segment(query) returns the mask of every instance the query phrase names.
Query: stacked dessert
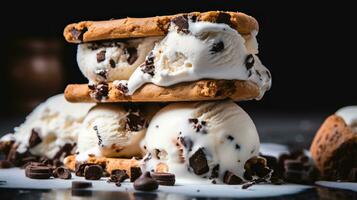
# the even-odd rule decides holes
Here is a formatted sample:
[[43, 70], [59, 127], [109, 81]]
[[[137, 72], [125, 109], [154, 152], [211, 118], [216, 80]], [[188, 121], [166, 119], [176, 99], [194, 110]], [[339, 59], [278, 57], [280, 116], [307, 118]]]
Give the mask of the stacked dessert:
[[[84, 114], [80, 121], [65, 123], [63, 129], [82, 123], [80, 127], [75, 129], [76, 152], [64, 159], [65, 166], [76, 171], [76, 175], [87, 176], [91, 179], [100, 173], [99, 166], [112, 175], [111, 181], [122, 180], [129, 176], [133, 182], [140, 173], [144, 172], [141, 181], [149, 179], [151, 175], [161, 184], [173, 185], [177, 176], [188, 181], [208, 181], [214, 183], [239, 184], [249, 181], [270, 179], [272, 172], [267, 166], [266, 160], [258, 156], [260, 143], [255, 125], [247, 113], [234, 102], [243, 100], [260, 99], [271, 86], [271, 75], [257, 57], [258, 45], [256, 38], [258, 31], [258, 23], [253, 17], [237, 12], [211, 11], [145, 18], [129, 18], [105, 21], [86, 21], [68, 25], [63, 32], [66, 40], [71, 43], [78, 43], [77, 60], [80, 69], [90, 83], [68, 85], [65, 91], [65, 97], [71, 106], [75, 103], [79, 103], [76, 107], [87, 107], [82, 113], [70, 108], [70, 113]], [[35, 139], [36, 145], [42, 146], [44, 133], [40, 130]], [[62, 116], [60, 114], [49, 114], [51, 119]], [[8, 135], [2, 141], [12, 141]], [[156, 103], [168, 104], [162, 108]], [[53, 107], [63, 112], [61, 106]], [[25, 146], [32, 151], [32, 144]], [[52, 144], [56, 139], [48, 140]]]

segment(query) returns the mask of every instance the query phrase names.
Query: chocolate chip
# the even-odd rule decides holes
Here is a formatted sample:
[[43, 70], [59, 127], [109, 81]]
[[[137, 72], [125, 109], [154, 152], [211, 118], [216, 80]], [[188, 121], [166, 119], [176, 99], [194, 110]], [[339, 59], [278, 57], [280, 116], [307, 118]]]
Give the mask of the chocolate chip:
[[40, 143], [42, 142], [42, 140], [39, 135], [38, 129], [33, 128], [31, 131], [31, 134], [29, 140], [29, 148], [32, 148], [36, 146]]
[[125, 170], [116, 169], [112, 171], [111, 174], [110, 178], [111, 182], [122, 182], [129, 178], [129, 177]]
[[228, 135], [227, 138], [228, 140], [233, 141], [234, 139], [234, 137], [230, 135]]
[[144, 64], [139, 67], [141, 67], [141, 71], [144, 73], [146, 73], [152, 76], [154, 76], [155, 72], [154, 59], [154, 57], [152, 50], [147, 57]]
[[42, 166], [33, 164], [29, 164], [25, 169], [25, 175], [30, 178], [35, 179], [49, 179], [51, 177], [52, 173], [50, 168], [46, 166]]
[[245, 63], [247, 70], [251, 69], [254, 65], [254, 58], [252, 54], [251, 54], [247, 55], [247, 56], [245, 60]]
[[86, 166], [84, 171], [84, 175], [85, 179], [90, 180], [99, 180], [102, 176], [103, 172], [103, 168], [99, 165], [89, 165], [91, 166]]
[[85, 28], [82, 30], [78, 30], [73, 27], [70, 31], [73, 38], [76, 40], [82, 41], [83, 40], [83, 36], [84, 34], [87, 30], [87, 28]]
[[209, 171], [209, 169], [207, 161], [205, 154], [203, 150], [203, 148], [199, 148], [189, 159], [189, 164], [190, 166], [193, 170], [195, 174], [200, 175], [201, 175]]
[[53, 173], [54, 177], [57, 177], [61, 179], [71, 179], [72, 175], [71, 177], [71, 173], [69, 169], [65, 167], [59, 167], [55, 169]]
[[152, 178], [156, 180], [159, 184], [160, 185], [173, 186], [175, 183], [175, 175], [170, 173], [156, 172], [152, 174], [151, 173]]
[[188, 119], [189, 123], [192, 123], [197, 124], [198, 123], [198, 119], [196, 118], [192, 118]]
[[105, 60], [105, 57], [106, 51], [104, 50], [101, 51], [96, 54], [97, 63], [98, 62], [99, 63]]
[[82, 177], [84, 176], [84, 172], [86, 167], [91, 165], [95, 165], [91, 163], [83, 163], [79, 164], [81, 163], [76, 163], [75, 170], [75, 175], [78, 176]]
[[223, 178], [223, 182], [229, 185], [235, 185], [240, 184], [244, 181], [243, 180], [230, 171], [226, 171]]
[[131, 167], [130, 170], [130, 182], [133, 182], [142, 175], [142, 173], [140, 167]]
[[234, 28], [233, 24], [232, 24], [230, 19], [231, 17], [230, 15], [226, 13], [220, 12], [217, 17], [216, 19], [216, 23], [223, 23], [228, 25], [233, 28]]
[[112, 58], [111, 60], [110, 58], [109, 63], [111, 67], [111, 68], [115, 68], [116, 66], [116, 64], [114, 60]]
[[131, 131], [139, 131], [146, 127], [145, 126], [147, 121], [146, 120], [139, 111], [135, 112], [130, 111], [128, 115], [126, 117], [126, 122], [125, 126], [126, 130]]
[[107, 79], [107, 70], [105, 69], [99, 69], [95, 71], [95, 73], [104, 79]]
[[119, 90], [120, 92], [120, 93], [124, 94], [128, 93], [129, 89], [128, 90], [128, 85], [127, 81], [126, 83], [122, 83], [120, 82], [116, 84], [115, 83], [115, 88]]
[[221, 41], [217, 42], [219, 43], [214, 43], [209, 51], [212, 53], [210, 54], [214, 54], [219, 52], [223, 50], [224, 48], [224, 43]]
[[12, 163], [6, 160], [1, 160], [0, 163], [0, 169], [10, 168], [13, 167]]
[[92, 183], [91, 182], [77, 181], [72, 181], [72, 188], [75, 189], [82, 189], [92, 187]]
[[140, 177], [136, 179], [134, 183], [134, 187], [136, 190], [147, 191], [152, 191], [158, 189], [159, 185], [157, 181], [151, 177], [150, 172], [144, 172]]
[[132, 65], [137, 59], [138, 57], [137, 49], [133, 47], [129, 47], [128, 49], [127, 47], [127, 51], [129, 54], [129, 56], [127, 60], [128, 64]]
[[186, 34], [189, 33], [189, 29], [188, 31], [189, 26], [188, 19], [187, 15], [182, 15], [178, 16], [172, 19], [171, 22], [177, 26], [177, 32], [181, 32]]
[[215, 165], [212, 169], [211, 176], [210, 177], [211, 179], [216, 178], [218, 178], [219, 174], [219, 171], [220, 165], [219, 164]]
[[109, 91], [109, 87], [107, 83], [100, 83], [95, 86], [95, 90], [94, 91], [92, 90], [90, 94], [91, 96], [92, 97], [99, 101], [100, 101], [107, 98], [108, 96]]
[[235, 145], [235, 149], [240, 149], [240, 145], [236, 144]]

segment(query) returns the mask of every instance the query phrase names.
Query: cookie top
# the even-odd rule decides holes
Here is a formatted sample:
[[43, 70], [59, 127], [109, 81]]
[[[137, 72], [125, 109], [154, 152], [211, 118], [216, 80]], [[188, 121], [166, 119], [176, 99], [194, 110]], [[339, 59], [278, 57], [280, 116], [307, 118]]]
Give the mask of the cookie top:
[[258, 22], [252, 17], [243, 13], [239, 12], [208, 11], [210, 12], [199, 12], [183, 13], [174, 15], [143, 18], [126, 18], [114, 20], [100, 21], [84, 21], [67, 25], [64, 30], [64, 36], [67, 41], [71, 43], [76, 43], [116, 39], [157, 36], [164, 36], [168, 31], [171, 20], [173, 20], [178, 17], [183, 16], [187, 17], [193, 20], [227, 24], [243, 35], [250, 34], [253, 30], [258, 31], [259, 29]]

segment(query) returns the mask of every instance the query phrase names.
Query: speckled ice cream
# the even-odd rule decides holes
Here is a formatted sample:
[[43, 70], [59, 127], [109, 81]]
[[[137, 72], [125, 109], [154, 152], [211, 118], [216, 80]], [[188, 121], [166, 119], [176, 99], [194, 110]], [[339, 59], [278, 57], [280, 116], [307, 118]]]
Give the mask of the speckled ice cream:
[[[133, 156], [142, 156], [142, 152], [139, 146], [140, 141], [144, 137], [149, 120], [152, 115], [149, 109], [143, 109], [143, 107], [134, 107], [111, 104], [100, 104], [95, 107], [89, 112], [84, 121], [78, 140], [78, 150], [79, 154], [76, 159], [79, 160], [86, 160], [89, 154], [93, 154], [97, 156], [114, 157], [125, 157], [130, 158]], [[156, 106], [152, 106], [150, 109], [156, 108]]]
[[18, 127], [16, 127], [13, 134], [9, 134], [0, 139], [4, 141], [9, 140], [15, 140], [19, 146], [17, 150], [22, 153], [26, 151], [29, 146], [29, 139], [34, 129], [42, 140], [42, 142], [31, 148], [29, 150], [32, 154], [40, 156], [46, 156], [51, 159], [58, 152], [61, 147], [67, 143], [72, 144], [76, 143], [80, 127], [84, 118], [91, 107], [95, 105], [91, 103], [70, 103], [66, 101], [63, 94], [59, 94], [50, 98], [35, 108], [26, 118], [25, 122]]
[[77, 62], [82, 73], [91, 83], [106, 82], [110, 82], [116, 80], [127, 80], [138, 66], [144, 62], [145, 58], [152, 49], [156, 43], [162, 39], [161, 37], [146, 37], [148, 38], [131, 39], [124, 41], [115, 41], [78, 44], [77, 57]]
[[[144, 140], [141, 146], [148, 151], [142, 162], [143, 169], [149, 171], [164, 171], [174, 173], [178, 178], [193, 181], [208, 181], [208, 179], [203, 179], [211, 177], [215, 167], [219, 164], [218, 173], [217, 181], [221, 182], [226, 171], [230, 171], [242, 178], [244, 171], [244, 164], [250, 158], [258, 155], [260, 143], [258, 135], [254, 124], [246, 112], [233, 102], [228, 101], [222, 101], [202, 103], [177, 103], [166, 106], [155, 115], [151, 121]], [[190, 164], [190, 159], [195, 152], [203, 150], [209, 169], [202, 173], [197, 174]]]
[[132, 94], [145, 83], [150, 82], [160, 86], [169, 86], [181, 82], [194, 81], [206, 78], [211, 79], [238, 80], [249, 80], [257, 84], [260, 89], [260, 95], [258, 99], [264, 95], [265, 91], [269, 89], [271, 85], [271, 77], [270, 73], [262, 64], [256, 55], [258, 52], [258, 44], [256, 40], [257, 31], [253, 31], [250, 35], [243, 36], [226, 24], [221, 24], [206, 22], [193, 22], [189, 20], [187, 26], [187, 30], [183, 30], [172, 22], [169, 32], [163, 40], [155, 46], [153, 50], [146, 59], [145, 64], [136, 69], [128, 82], [116, 82], [116, 84], [126, 84], [129, 90], [128, 94]]

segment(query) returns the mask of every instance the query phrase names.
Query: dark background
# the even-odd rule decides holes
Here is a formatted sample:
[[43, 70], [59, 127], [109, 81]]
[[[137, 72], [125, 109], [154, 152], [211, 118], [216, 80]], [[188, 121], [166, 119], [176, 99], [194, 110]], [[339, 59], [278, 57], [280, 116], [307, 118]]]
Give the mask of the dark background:
[[[106, 20], [112, 18], [120, 18], [128, 16], [139, 17], [173, 14], [181, 12], [218, 10], [241, 11], [256, 17], [260, 25], [260, 31], [258, 37], [260, 51], [259, 55], [262, 61], [270, 70], [273, 76], [273, 87], [260, 102], [252, 101], [241, 103], [250, 112], [264, 112], [289, 114], [319, 112], [323, 118], [343, 106], [357, 103], [356, 86], [356, 65], [354, 60], [357, 56], [355, 48], [356, 42], [356, 13], [353, 6], [341, 1], [313, 3], [309, 1], [278, 1], [256, 0], [216, 1], [212, 0], [200, 1], [185, 1], [180, 1], [115, 1], [111, 2], [103, 1], [69, 2], [61, 1], [42, 3], [29, 3], [11, 2], [6, 6], [1, 6], [0, 57], [2, 62], [0, 69], [1, 109], [0, 116], [6, 118], [14, 116], [24, 116], [35, 103], [53, 94], [62, 92], [67, 83], [86, 83], [81, 74], [75, 61], [76, 46], [65, 42], [62, 35], [63, 28], [70, 23], [85, 20]], [[40, 55], [53, 55], [61, 61], [62, 76], [52, 72], [41, 76], [30, 71], [24, 70], [25, 77], [17, 77], [18, 72], [16, 68], [26, 68], [26, 64], [15, 62], [19, 60], [27, 60], [32, 51], [24, 44], [23, 40], [27, 41], [42, 40], [54, 41], [56, 47], [47, 47], [48, 43], [41, 49], [49, 49], [48, 53], [40, 51]], [[22, 106], [33, 97], [30, 106]], [[57, 80], [53, 87], [50, 80]]]

